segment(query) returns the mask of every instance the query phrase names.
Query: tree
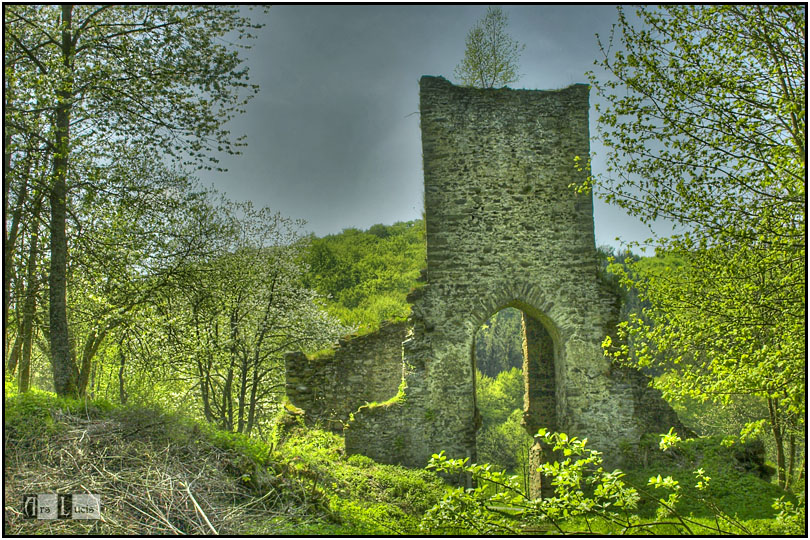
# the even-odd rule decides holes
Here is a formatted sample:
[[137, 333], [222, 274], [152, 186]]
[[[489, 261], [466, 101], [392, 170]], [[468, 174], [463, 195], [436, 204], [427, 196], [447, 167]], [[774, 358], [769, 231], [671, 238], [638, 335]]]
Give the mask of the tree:
[[522, 314], [519, 310], [512, 308], [506, 308], [496, 313], [480, 328], [475, 337], [475, 356], [476, 366], [481, 372], [490, 377], [496, 377], [499, 373], [514, 368], [521, 369], [523, 364], [522, 335], [521, 325]]
[[631, 263], [624, 275], [625, 285], [638, 287], [640, 297], [649, 307], [619, 328], [619, 337], [633, 341], [632, 354], [626, 342], [607, 340], [607, 350], [617, 358], [678, 373], [662, 387], [663, 392], [726, 404], [739, 395], [757, 396], [768, 416], [751, 418], [750, 428], [767, 424], [774, 442], [780, 485], [788, 487], [796, 470], [796, 448], [805, 437], [806, 227], [805, 221], [806, 45], [805, 7], [798, 5], [671, 6], [638, 9], [643, 28], [635, 28], [619, 8], [620, 45], [614, 52], [600, 41], [602, 66], [609, 75], [605, 80], [591, 72], [591, 83], [601, 99], [598, 136], [608, 149], [608, 171], [591, 179], [598, 195], [648, 223], [667, 218], [677, 229], [673, 235], [651, 239], [659, 255], [681, 259], [681, 266], [657, 268]]
[[200, 398], [204, 418], [230, 431], [249, 433], [280, 403], [284, 392], [284, 372], [283, 353], [292, 350], [319, 349], [330, 345], [349, 330], [326, 313], [316, 292], [301, 285], [305, 268], [301, 263], [301, 251], [308, 247], [301, 240], [298, 230], [302, 224], [271, 212], [267, 208], [255, 209], [250, 203], [240, 204], [223, 202], [216, 213], [226, 224], [221, 233], [221, 250], [189, 265], [187, 276], [177, 278], [174, 290], [166, 291], [157, 308], [162, 317], [173, 368], [186, 380], [191, 381]]
[[476, 375], [476, 405], [481, 417], [481, 426], [476, 435], [477, 458], [479, 463], [485, 462], [521, 474], [525, 481], [528, 471], [528, 450], [534, 441], [522, 424], [524, 384], [521, 368], [514, 367], [498, 373], [493, 379], [477, 370]]
[[327, 309], [344, 323], [356, 327], [362, 332], [377, 328], [383, 320], [406, 318], [411, 308], [406, 300], [409, 291], [418, 286], [417, 279], [425, 263], [424, 221], [419, 221], [399, 222], [389, 226], [379, 224], [373, 226], [366, 232], [350, 228], [338, 234], [309, 239], [309, 247], [303, 259], [309, 269], [304, 276], [304, 284], [314, 289], [327, 299]]
[[84, 176], [93, 178], [93, 190], [86, 190], [74, 204], [75, 213], [82, 218], [71, 238], [72, 255], [68, 270], [71, 340], [71, 356], [75, 357], [78, 371], [77, 391], [84, 394], [94, 367], [95, 358], [109, 337], [119, 341], [129, 331], [139, 313], [161, 290], [169, 287], [176, 274], [182, 272], [188, 262], [213, 251], [218, 224], [210, 215], [199, 216], [200, 207], [205, 205], [208, 194], [201, 190], [181, 171], [167, 167], [158, 154], [147, 149], [135, 149], [121, 146], [116, 161], [104, 167], [96, 166]]
[[464, 85], [485, 88], [491, 88], [504, 86], [517, 81], [519, 77], [517, 72], [519, 56], [525, 46], [520, 44], [509, 35], [506, 30], [508, 19], [500, 7], [489, 7], [486, 16], [471, 29], [466, 38], [465, 56], [461, 62], [455, 69], [455, 75]]
[[[68, 325], [67, 290], [68, 236], [66, 221], [72, 194], [80, 187], [92, 189], [92, 179], [80, 178], [76, 160], [115, 160], [115, 150], [123, 140], [133, 146], [158, 149], [180, 162], [211, 167], [210, 151], [236, 152], [240, 143], [233, 141], [223, 124], [240, 111], [257, 87], [247, 85], [248, 76], [238, 53], [224, 44], [223, 36], [250, 37], [250, 30], [258, 27], [241, 14], [239, 6], [205, 5], [124, 6], [67, 4], [59, 6], [29, 5], [4, 6], [4, 29], [9, 47], [4, 55], [8, 89], [13, 87], [12, 101], [6, 101], [6, 141], [11, 149], [23, 137], [33, 136], [50, 152], [52, 164], [47, 186], [50, 209], [49, 328], [51, 357], [55, 389], [59, 395], [77, 395], [79, 370], [72, 359]], [[44, 119], [42, 130], [32, 131], [36, 119]], [[6, 170], [10, 169], [10, 159], [6, 157]]]

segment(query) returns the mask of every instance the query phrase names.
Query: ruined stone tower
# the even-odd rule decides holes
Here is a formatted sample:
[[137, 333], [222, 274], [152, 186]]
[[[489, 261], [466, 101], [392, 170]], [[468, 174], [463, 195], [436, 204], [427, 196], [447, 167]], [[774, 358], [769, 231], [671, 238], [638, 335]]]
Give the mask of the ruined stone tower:
[[618, 450], [623, 443], [635, 444], [646, 431], [664, 432], [671, 426], [682, 427], [673, 412], [638, 372], [614, 367], [604, 356], [600, 344], [617, 322], [618, 300], [598, 279], [591, 194], [577, 194], [569, 185], [582, 182], [589, 171], [577, 169], [574, 158], [589, 156], [588, 86], [579, 84], [557, 91], [491, 90], [456, 87], [441, 77], [423, 77], [419, 83], [424, 172], [427, 263], [423, 286], [412, 293], [412, 332], [402, 345], [402, 370], [405, 386], [393, 400], [357, 410], [345, 429], [346, 452], [364, 454], [382, 462], [424, 466], [432, 454], [444, 449], [451, 457], [475, 457], [477, 415], [475, 399], [474, 334], [487, 319], [506, 306], [523, 311], [525, 400], [523, 421], [531, 434], [543, 427], [590, 439], [590, 445], [604, 452], [608, 462], [618, 462]]

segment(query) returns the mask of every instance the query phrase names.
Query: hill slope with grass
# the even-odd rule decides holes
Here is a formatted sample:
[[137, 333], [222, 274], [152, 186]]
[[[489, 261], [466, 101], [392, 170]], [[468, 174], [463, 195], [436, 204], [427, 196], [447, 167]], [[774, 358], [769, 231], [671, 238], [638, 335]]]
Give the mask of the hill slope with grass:
[[[14, 395], [7, 386], [5, 401], [4, 532], [15, 535], [156, 535], [161, 534], [292, 535], [372, 535], [439, 534], [458, 528], [456, 513], [442, 518], [442, 509], [455, 508], [460, 493], [440, 480], [433, 471], [378, 464], [363, 455], [346, 456], [341, 436], [304, 426], [300, 410], [287, 406], [262, 440], [220, 430], [183, 416], [144, 406], [122, 406], [103, 401], [60, 400], [53, 394], [36, 390]], [[771, 471], [745, 465], [761, 463], [761, 458], [734, 455], [742, 449], [723, 445], [719, 437], [684, 441], [663, 455], [652, 440], [639, 448], [639, 466], [625, 475], [628, 483], [646, 492], [649, 477], [672, 475], [684, 488], [678, 513], [711, 525], [717, 510], [752, 534], [797, 534], [804, 529], [804, 514], [790, 511], [779, 516], [772, 503], [785, 492], [765, 479]], [[91, 493], [100, 496], [102, 520], [24, 520], [20, 506], [24, 493]], [[505, 516], [499, 509], [510, 496], [496, 495], [497, 505], [474, 504], [481, 519], [493, 513], [511, 521], [516, 531], [547, 530], [517, 514]], [[660, 508], [652, 499], [635, 509], [641, 521], [655, 521]], [[695, 473], [699, 466], [711, 478], [708, 491], [695, 492]], [[582, 529], [582, 518], [573, 517], [561, 525], [576, 530]], [[783, 502], [804, 508], [804, 502], [787, 495]], [[675, 529], [657, 531], [662, 534], [677, 534]]]
[[[441, 498], [445, 486], [433, 473], [374, 463], [365, 456], [344, 456], [342, 439], [330, 433], [304, 428], [294, 413], [281, 414], [268, 443], [224, 431], [155, 409], [57, 399], [52, 393], [34, 391], [5, 397], [4, 529], [7, 534], [36, 535], [250, 534], [267, 535], [290, 534], [399, 534], [416, 529], [420, 516]], [[92, 493], [100, 496], [102, 520], [24, 520], [20, 506], [24, 493]]]

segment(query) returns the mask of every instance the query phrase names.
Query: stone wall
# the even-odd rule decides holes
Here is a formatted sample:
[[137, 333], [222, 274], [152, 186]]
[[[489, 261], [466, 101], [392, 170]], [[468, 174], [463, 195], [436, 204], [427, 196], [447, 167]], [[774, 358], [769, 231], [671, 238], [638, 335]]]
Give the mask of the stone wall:
[[350, 415], [367, 402], [383, 402], [395, 396], [402, 381], [402, 343], [406, 338], [407, 324], [403, 322], [385, 324], [377, 331], [366, 335], [341, 339], [333, 354], [312, 359], [300, 352], [287, 353], [285, 357], [287, 397], [293, 405], [304, 410], [309, 421], [319, 422], [327, 428], [341, 432]]
[[591, 194], [577, 194], [569, 185], [582, 182], [590, 171], [576, 169], [575, 155], [585, 160], [589, 154], [588, 111], [589, 86], [580, 84], [556, 91], [490, 90], [456, 87], [440, 77], [423, 77], [420, 82], [420, 105], [424, 169], [427, 252], [426, 285], [411, 294], [413, 334], [403, 345], [405, 392], [403, 398], [383, 407], [366, 407], [357, 412], [345, 431], [347, 453], [359, 452], [383, 462], [423, 466], [432, 454], [444, 449], [450, 457], [475, 457], [476, 413], [473, 351], [474, 335], [481, 324], [502, 308], [514, 307], [524, 312], [524, 329], [528, 326], [527, 359], [525, 417], [527, 429], [554, 422], [553, 428], [587, 439], [605, 454], [607, 463], [618, 461], [620, 447], [635, 443], [646, 430], [665, 430], [678, 420], [664, 402], [646, 388], [646, 379], [615, 367], [602, 355], [601, 340], [616, 327], [619, 299], [598, 280]]

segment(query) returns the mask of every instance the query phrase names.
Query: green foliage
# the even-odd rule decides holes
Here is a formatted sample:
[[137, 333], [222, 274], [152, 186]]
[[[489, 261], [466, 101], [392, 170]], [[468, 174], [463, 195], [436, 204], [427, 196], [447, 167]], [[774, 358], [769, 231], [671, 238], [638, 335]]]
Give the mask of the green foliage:
[[226, 431], [215, 428], [209, 424], [205, 423], [199, 424], [201, 430], [213, 444], [220, 448], [227, 450], [233, 450], [244, 455], [252, 461], [259, 465], [270, 465], [273, 449], [272, 445], [260, 440], [254, 439], [242, 433]]
[[481, 426], [477, 433], [476, 444], [478, 460], [514, 472], [519, 473], [524, 482], [528, 475], [528, 450], [533, 441], [522, 425], [523, 393], [523, 374], [519, 368], [513, 368], [507, 371], [502, 371], [494, 379], [478, 372], [476, 380], [476, 403], [481, 419]]
[[[679, 441], [669, 434], [657, 436], [655, 441], [648, 440], [644, 448], [639, 448], [636, 455], [643, 454], [632, 468], [627, 469], [626, 482], [642, 490], [652, 477], [657, 477], [663, 471], [679, 484], [678, 511], [698, 519], [713, 519], [718, 507], [735, 519], [747, 522], [754, 520], [770, 520], [774, 519], [773, 501], [785, 495], [785, 491], [758, 475], [767, 475], [767, 471], [758, 469], [757, 464], [763, 456], [757, 454], [757, 442], [725, 444], [722, 436], [704, 437]], [[654, 501], [647, 498], [641, 500], [638, 509], [639, 515], [646, 518], [654, 517], [658, 508]], [[664, 452], [658, 449], [663, 440], [667, 448]]]
[[772, 531], [777, 534], [803, 536], [807, 534], [807, 520], [806, 513], [807, 507], [805, 501], [806, 494], [798, 498], [796, 504], [781, 497], [773, 503], [773, 508], [778, 511]]
[[[469, 465], [466, 460], [449, 460], [442, 454], [434, 456], [431, 467], [449, 476], [472, 475], [476, 488], [448, 488], [432, 472], [378, 464], [365, 456], [344, 454], [342, 438], [330, 432], [308, 429], [279, 415], [265, 441], [217, 429], [213, 426], [156, 408], [114, 405], [104, 401], [70, 400], [37, 390], [15, 395], [12, 388], [5, 400], [5, 428], [11, 465], [35, 466], [69, 442], [85, 445], [73, 451], [76, 459], [94, 463], [100, 470], [87, 469], [95, 488], [106, 494], [106, 515], [136, 531], [144, 516], [119, 513], [131, 508], [112, 497], [122, 474], [145, 477], [175, 461], [195, 469], [195, 494], [209, 484], [220, 491], [229, 477], [240, 502], [205, 500], [217, 512], [209, 514], [221, 532], [226, 525], [233, 534], [535, 534], [544, 532], [639, 533], [669, 534], [690, 530], [697, 535], [724, 532], [763, 534], [804, 534], [804, 504], [772, 485], [737, 469], [737, 443], [723, 446], [719, 437], [679, 441], [673, 432], [665, 436], [667, 451], [658, 450], [660, 440], [651, 441], [652, 454], [646, 468], [624, 472], [604, 470], [599, 453], [587, 449], [584, 441], [561, 434], [540, 433], [544, 442], [559, 455], [559, 462], [544, 465], [544, 473], [554, 477], [555, 496], [541, 501], [528, 499], [522, 477], [508, 474], [490, 465]], [[228, 512], [242, 512], [255, 505], [259, 511], [234, 521], [223, 520]], [[158, 507], [177, 504], [171, 499], [154, 499]], [[103, 468], [115, 462], [114, 477]], [[12, 474], [11, 490], [19, 489]]]
[[599, 195], [649, 224], [663, 218], [674, 225], [672, 236], [652, 239], [658, 257], [683, 264], [658, 266], [631, 262], [621, 276], [624, 284], [635, 287], [646, 307], [619, 327], [619, 342], [606, 341], [608, 352], [618, 359], [675, 373], [662, 388], [667, 396], [689, 397], [725, 407], [738, 396], [754, 396], [762, 405], [751, 409], [750, 423], [768, 423], [781, 485], [790, 486], [799, 457], [794, 454], [805, 438], [806, 314], [806, 139], [806, 7], [801, 5], [689, 6], [640, 7], [640, 25], [634, 26], [619, 8], [618, 47], [601, 45], [603, 56], [598, 64], [610, 74], [603, 80], [590, 73], [592, 85], [600, 99], [599, 137], [608, 149], [608, 173], [591, 179]]
[[55, 394], [33, 389], [25, 393], [13, 395], [6, 394], [4, 413], [4, 428], [20, 434], [24, 438], [32, 436], [40, 430], [52, 429], [54, 425], [50, 410], [58, 406], [59, 401]]
[[514, 409], [503, 423], [489, 424], [485, 421], [477, 436], [476, 444], [477, 448], [477, 459], [481, 462], [490, 463], [498, 467], [502, 467], [511, 472], [520, 475], [524, 480], [528, 478], [529, 471], [528, 452], [534, 441], [522, 424], [523, 413], [522, 409]]
[[523, 409], [523, 375], [521, 369], [513, 368], [507, 371], [503, 371], [493, 378], [478, 372], [476, 379], [476, 404], [482, 417], [483, 425], [492, 425], [504, 423], [515, 409]]
[[325, 303], [328, 312], [347, 325], [359, 328], [359, 333], [365, 333], [378, 328], [382, 320], [403, 319], [411, 313], [406, 298], [409, 291], [418, 285], [416, 280], [425, 264], [424, 221], [399, 222], [389, 226], [377, 224], [365, 232], [355, 229], [345, 229], [342, 233], [318, 238], [312, 237], [304, 262], [309, 268], [303, 279], [305, 286], [312, 287], [328, 299]]
[[522, 340], [522, 311], [512, 308], [507, 308], [499, 311], [495, 314], [475, 333], [475, 354], [476, 368], [484, 374], [490, 377], [496, 377], [500, 372], [514, 368], [521, 369], [523, 363]]
[[89, 418], [96, 418], [114, 409], [114, 405], [108, 401], [102, 399], [94, 400], [59, 397], [54, 393], [32, 388], [28, 391], [23, 393], [16, 393], [12, 385], [7, 385], [4, 402], [4, 428], [13, 432], [15, 437], [25, 440], [35, 439], [38, 434], [54, 434], [57, 430], [65, 428], [56, 423], [54, 418], [63, 414], [80, 413]]
[[404, 403], [407, 399], [407, 395], [405, 391], [407, 388], [406, 380], [403, 378], [398, 387], [398, 390], [396, 394], [390, 398], [382, 402], [369, 402], [361, 406], [360, 408], [366, 408], [371, 409], [383, 407], [390, 407], [394, 405]]
[[[713, 459], [728, 451], [715, 441], [681, 441], [670, 431], [659, 444], [667, 449], [660, 456], [691, 443], [693, 451], [707, 454], [707, 468], [692, 469], [673, 467], [672, 457], [660, 458], [679, 474], [648, 474], [641, 482], [620, 470], [606, 471], [600, 452], [586, 448], [586, 440], [540, 429], [538, 436], [558, 460], [542, 464], [541, 470], [554, 488], [553, 497], [530, 499], [517, 476], [511, 476], [489, 465], [469, 464], [467, 459], [449, 459], [443, 452], [433, 455], [428, 467], [450, 476], [471, 475], [475, 488], [455, 488], [425, 514], [419, 530], [426, 534], [520, 534], [543, 532], [567, 534], [751, 534], [755, 531], [802, 532], [800, 516], [793, 505], [778, 501], [773, 507], [781, 511], [779, 520], [768, 523], [751, 517], [749, 507], [765, 483], [747, 474], [726, 474], [725, 479], [735, 477], [737, 481], [733, 486], [721, 486], [723, 474], [715, 475], [708, 467], [728, 467], [728, 459], [721, 459], [722, 465]], [[724, 490], [735, 489], [731, 497], [723, 497]], [[739, 511], [749, 512], [745, 517], [738, 515]], [[636, 477], [646, 473], [638, 470]]]
[[[415, 533], [421, 515], [437, 502], [447, 488], [433, 472], [379, 464], [362, 455], [345, 456], [342, 438], [331, 433], [305, 428], [282, 413], [264, 440], [218, 429], [208, 423], [157, 408], [114, 405], [109, 402], [58, 398], [55, 394], [34, 389], [21, 395], [10, 391], [5, 399], [6, 455], [13, 470], [6, 486], [14, 495], [27, 486], [32, 473], [43, 474], [47, 470], [62, 475], [49, 480], [54, 482], [79, 481], [103, 496], [106, 521], [101, 530], [113, 534], [155, 531], [155, 522], [148, 517], [157, 511], [172, 516], [170, 524], [182, 532], [206, 533], [205, 529], [196, 528], [193, 507], [188, 517], [180, 501], [186, 496], [183, 486], [188, 482], [193, 492], [220, 534], [333, 534], [370, 535]], [[31, 532], [37, 523], [15, 518], [12, 522], [15, 531]], [[65, 467], [61, 458], [69, 452], [79, 468], [60, 473]], [[88, 533], [87, 528], [70, 531]]]
[[433, 474], [423, 470], [410, 470], [397, 466], [377, 464], [369, 458], [360, 455], [344, 456], [342, 438], [331, 433], [306, 429], [296, 429], [286, 435], [276, 454], [286, 470], [294, 471], [297, 476], [308, 479], [313, 490], [319, 492], [329, 510], [329, 516], [310, 528], [291, 527], [286, 533], [339, 534], [408, 534], [416, 531], [419, 516], [438, 501], [445, 489], [443, 483]]
[[[225, 124], [240, 112], [258, 88], [251, 84], [239, 50], [257, 26], [236, 6], [28, 5], [4, 9], [4, 81], [4, 121], [7, 152], [5, 198], [12, 186], [21, 211], [30, 198], [36, 201], [24, 214], [16, 213], [14, 221], [27, 230], [26, 315], [46, 302], [36, 296], [41, 281], [48, 283], [48, 330], [42, 332], [53, 373], [54, 388], [60, 395], [76, 397], [85, 393], [93, 357], [109, 331], [138, 301], [128, 294], [125, 302], [114, 296], [129, 282], [144, 278], [150, 265], [142, 258], [135, 262], [130, 255], [142, 253], [125, 242], [119, 246], [116, 225], [127, 229], [138, 218], [129, 213], [102, 212], [102, 234], [91, 236], [84, 246], [74, 245], [83, 232], [94, 232], [97, 214], [83, 212], [82, 204], [101, 194], [118, 197], [128, 189], [127, 175], [115, 170], [120, 157], [153, 151], [175, 163], [213, 168], [217, 162], [212, 152], [236, 154], [245, 143], [232, 137]], [[82, 284], [76, 261], [101, 260], [103, 277], [110, 278], [109, 298], [91, 303], [92, 310], [103, 314], [101, 323], [69, 320], [68, 313], [76, 314], [70, 293], [84, 285], [94, 294], [106, 284], [91, 273]], [[21, 366], [28, 368], [34, 330], [30, 316], [21, 316], [20, 343], [23, 349]], [[163, 199], [129, 197], [130, 204], [142, 210]], [[15, 233], [6, 255], [19, 253], [24, 237]], [[48, 227], [40, 227], [38, 222], [46, 204], [50, 207]], [[82, 357], [77, 358], [75, 334], [84, 334]], [[8, 298], [10, 274], [4, 274], [4, 298]], [[112, 261], [125, 269], [107, 276]], [[167, 252], [152, 253], [148, 256], [171, 259]], [[150, 230], [151, 238], [162, 238], [161, 230]], [[159, 161], [155, 170], [164, 170], [166, 161]], [[26, 372], [20, 382], [22, 389], [28, 384]], [[171, 200], [171, 190], [157, 192]], [[87, 254], [87, 245], [102, 249]], [[4, 321], [10, 306], [4, 302]]]
[[461, 62], [455, 69], [455, 75], [463, 85], [484, 88], [493, 88], [507, 85], [518, 80], [520, 75], [517, 73], [519, 56], [525, 47], [510, 37], [506, 30], [508, 19], [500, 7], [489, 7], [484, 18], [478, 22], [469, 32], [466, 38], [465, 55]]

